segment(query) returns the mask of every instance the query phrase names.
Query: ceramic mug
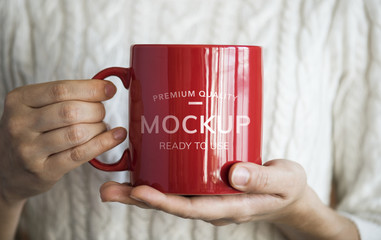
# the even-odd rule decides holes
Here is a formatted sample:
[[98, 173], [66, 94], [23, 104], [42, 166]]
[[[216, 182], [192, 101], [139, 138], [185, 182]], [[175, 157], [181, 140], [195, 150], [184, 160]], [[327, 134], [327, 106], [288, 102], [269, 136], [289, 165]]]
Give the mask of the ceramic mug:
[[163, 192], [183, 195], [226, 194], [240, 193], [229, 185], [228, 178], [229, 169], [235, 162], [249, 162], [261, 164], [262, 119], [262, 65], [261, 48], [257, 46], [229, 45], [153, 45], [135, 45], [131, 47], [131, 68], [114, 67], [103, 70], [93, 77], [96, 79], [102, 79], [116, 75], [130, 92], [129, 106], [129, 146], [118, 162], [111, 164], [102, 163], [96, 159], [89, 161], [93, 166], [104, 171], [130, 171], [132, 186], [149, 185]]

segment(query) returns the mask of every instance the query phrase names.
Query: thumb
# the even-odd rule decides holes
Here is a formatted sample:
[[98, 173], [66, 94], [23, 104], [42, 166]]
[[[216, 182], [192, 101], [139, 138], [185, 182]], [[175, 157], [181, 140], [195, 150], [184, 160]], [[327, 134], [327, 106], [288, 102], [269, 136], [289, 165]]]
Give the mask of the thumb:
[[283, 196], [291, 189], [295, 189], [296, 185], [304, 185], [306, 181], [305, 173], [302, 167], [298, 164], [292, 161], [281, 159], [283, 160], [274, 160], [266, 162], [263, 166], [257, 164], [246, 162], [242, 163], [238, 163], [232, 166], [229, 173], [229, 180], [231, 185], [236, 189], [245, 192], [250, 193], [273, 194], [277, 194]]

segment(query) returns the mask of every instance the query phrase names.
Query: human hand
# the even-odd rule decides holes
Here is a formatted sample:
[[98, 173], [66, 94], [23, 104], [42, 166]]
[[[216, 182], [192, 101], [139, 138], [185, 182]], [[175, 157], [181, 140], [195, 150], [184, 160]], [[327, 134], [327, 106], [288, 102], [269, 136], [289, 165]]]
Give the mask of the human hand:
[[232, 223], [236, 224], [253, 221], [265, 221], [276, 224], [288, 238], [293, 239], [359, 239], [356, 226], [348, 219], [338, 214], [333, 210], [323, 204], [315, 193], [307, 184], [305, 170], [298, 164], [288, 160], [274, 160], [266, 162], [263, 166], [250, 163], [238, 163], [232, 166], [229, 173], [229, 180], [232, 187], [243, 192], [243, 194], [214, 196], [199, 196], [187, 197], [162, 193], [155, 189], [148, 186], [132, 187], [128, 184], [121, 184], [114, 182], [108, 182], [102, 185], [100, 192], [103, 201], [114, 201], [145, 208], [160, 210], [183, 218], [198, 219], [203, 220], [217, 226], [227, 225]]
[[101, 196], [103, 201], [117, 201], [122, 203], [135, 205], [144, 208], [151, 208], [160, 210], [185, 218], [200, 219], [218, 226], [233, 223], [239, 223], [251, 221], [264, 220], [276, 222], [287, 222], [295, 210], [307, 191], [306, 176], [302, 167], [297, 163], [285, 160], [274, 160], [266, 163], [262, 166], [250, 163], [242, 163], [236, 164], [231, 168], [229, 176], [231, 185], [236, 189], [244, 192], [245, 194], [212, 196], [201, 196], [187, 197], [162, 193], [155, 189], [147, 186], [139, 186], [134, 188], [126, 184], [120, 184], [113, 182], [109, 182], [104, 184], [101, 189]]
[[122, 142], [126, 136], [126, 129], [118, 128], [108, 131], [102, 121], [105, 115], [105, 109], [101, 102], [109, 99], [116, 93], [116, 87], [110, 82], [102, 80], [74, 80], [72, 81], [60, 81], [31, 85], [18, 88], [9, 93], [6, 97], [4, 111], [0, 124], [0, 200], [10, 203], [24, 200], [30, 197], [46, 191], [52, 187], [64, 174], [108, 150]]

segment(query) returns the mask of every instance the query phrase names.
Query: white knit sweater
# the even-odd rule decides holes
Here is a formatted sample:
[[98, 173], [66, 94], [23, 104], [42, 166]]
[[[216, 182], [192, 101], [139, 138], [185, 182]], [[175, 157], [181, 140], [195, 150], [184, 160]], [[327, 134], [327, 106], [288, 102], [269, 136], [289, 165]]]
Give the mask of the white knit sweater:
[[[296, 161], [303, 165], [308, 175], [308, 182], [324, 203], [329, 204], [332, 181], [337, 185], [338, 210], [355, 221], [359, 228], [363, 240], [381, 239], [381, 14], [381, 2], [377, 0], [362, 1], [358, 0], [325, 1], [277, 0], [270, 1], [230, 0], [150, 0], [60, 0], [0, 0], [0, 60], [1, 100], [7, 92], [20, 85], [64, 79], [76, 79], [89, 78], [103, 68], [111, 66], [129, 66], [129, 45], [136, 43], [209, 43], [262, 45], [264, 49], [264, 94], [263, 159], [284, 158]], [[201, 221], [187, 220], [156, 211], [146, 210], [113, 203], [101, 203], [98, 191], [101, 184], [108, 180], [127, 181], [128, 173], [103, 173], [86, 164], [69, 173], [48, 192], [32, 198], [27, 202], [20, 227], [35, 240], [73, 239], [77, 240], [162, 239], [249, 239], [280, 240], [284, 238], [277, 228], [264, 222], [216, 227]], [[119, 86], [119, 92], [115, 98], [106, 104], [107, 114], [106, 121], [112, 126], [127, 126], [126, 118], [127, 93], [116, 80]], [[125, 148], [125, 144], [106, 155], [103, 159], [115, 160]]]

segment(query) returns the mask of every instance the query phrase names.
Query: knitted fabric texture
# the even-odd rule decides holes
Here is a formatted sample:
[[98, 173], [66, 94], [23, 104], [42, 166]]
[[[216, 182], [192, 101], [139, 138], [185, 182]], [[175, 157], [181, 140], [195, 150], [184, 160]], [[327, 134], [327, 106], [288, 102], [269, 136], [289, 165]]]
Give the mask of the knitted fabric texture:
[[[359, 227], [363, 240], [378, 239], [381, 235], [381, 106], [381, 1], [340, 0], [324, 1], [278, 0], [272, 1], [164, 0], [113, 0], [54, 1], [40, 0], [1, 0], [0, 5], [0, 60], [1, 100], [12, 89], [21, 85], [65, 79], [88, 79], [104, 67], [129, 65], [130, 45], [135, 43], [246, 44], [263, 46], [264, 52], [264, 72], [263, 159], [286, 158], [300, 163], [306, 170], [309, 184], [325, 204], [329, 204], [332, 181], [337, 187], [338, 210], [353, 220]], [[33, 239], [46, 240], [180, 239], [185, 240], [210, 239], [253, 239], [280, 240], [285, 238], [275, 226], [262, 222], [216, 227], [201, 221], [183, 219], [157, 211], [141, 209], [114, 203], [101, 203], [99, 196], [99, 186], [107, 180], [128, 181], [128, 173], [103, 173], [86, 164], [65, 175], [51, 190], [29, 200], [24, 210], [20, 228]], [[105, 103], [107, 111], [106, 122], [113, 126], [126, 126], [128, 93], [116, 79], [110, 78], [118, 87], [118, 93], [113, 99]], [[104, 161], [115, 161], [128, 144], [124, 143], [101, 157]]]

